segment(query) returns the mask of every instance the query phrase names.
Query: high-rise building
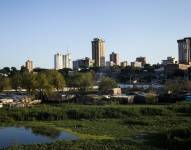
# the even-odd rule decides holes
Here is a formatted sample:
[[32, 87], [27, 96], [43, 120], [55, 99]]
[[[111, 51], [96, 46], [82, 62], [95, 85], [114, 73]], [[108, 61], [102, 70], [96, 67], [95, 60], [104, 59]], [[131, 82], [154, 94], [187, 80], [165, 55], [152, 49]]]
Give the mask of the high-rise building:
[[190, 64], [191, 62], [191, 37], [187, 38], [185, 38], [177, 41], [178, 43], [178, 48], [179, 62], [181, 64]]
[[143, 67], [146, 63], [146, 57], [138, 57], [137, 56], [136, 61], [141, 63]]
[[55, 53], [54, 60], [54, 67], [56, 70], [63, 69], [63, 58], [62, 54], [58, 53], [56, 55]]
[[112, 52], [110, 55], [110, 62], [112, 62], [116, 65], [120, 65], [119, 58], [119, 54], [117, 53]]
[[63, 68], [72, 68], [71, 63], [72, 63], [71, 60], [71, 55], [72, 54], [68, 53], [64, 55], [63, 56]]
[[99, 66], [105, 66], [105, 41], [101, 39], [97, 38], [94, 38], [92, 42], [92, 60], [94, 60], [95, 64], [95, 66], [101, 67]]
[[33, 70], [33, 61], [29, 60], [27, 60], [25, 64], [26, 65], [26, 69], [30, 72], [34, 71]]

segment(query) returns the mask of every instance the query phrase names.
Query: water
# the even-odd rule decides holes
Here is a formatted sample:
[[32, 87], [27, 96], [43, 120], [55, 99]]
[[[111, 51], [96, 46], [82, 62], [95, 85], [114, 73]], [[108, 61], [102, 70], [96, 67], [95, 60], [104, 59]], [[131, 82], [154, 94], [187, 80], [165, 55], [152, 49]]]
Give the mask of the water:
[[40, 129], [36, 128], [35, 129], [22, 127], [7, 127], [3, 128], [0, 128], [0, 149], [2, 148], [6, 148], [15, 145], [20, 145], [37, 144], [50, 143], [54, 142], [58, 140], [78, 140], [78, 137], [67, 132], [62, 132], [49, 130], [48, 129], [49, 133], [43, 131], [43, 128]]

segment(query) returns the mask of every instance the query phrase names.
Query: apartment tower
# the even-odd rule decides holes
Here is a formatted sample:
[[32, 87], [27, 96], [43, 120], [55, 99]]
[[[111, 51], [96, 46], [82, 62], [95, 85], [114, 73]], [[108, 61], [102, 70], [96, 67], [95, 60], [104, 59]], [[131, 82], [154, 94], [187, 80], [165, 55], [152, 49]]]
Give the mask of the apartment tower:
[[179, 63], [182, 64], [190, 64], [191, 62], [191, 37], [187, 38], [185, 38], [177, 41], [178, 43], [178, 51]]
[[55, 70], [58, 70], [63, 69], [63, 58], [62, 54], [58, 53], [54, 55], [54, 66]]
[[25, 64], [26, 65], [26, 69], [30, 72], [34, 71], [33, 70], [33, 61], [29, 60], [27, 60]]
[[113, 65], [118, 65], [119, 66], [120, 65], [119, 58], [119, 54], [117, 53], [112, 52], [110, 55], [110, 62], [113, 62], [115, 64]]
[[104, 66], [105, 66], [105, 41], [101, 39], [97, 38], [94, 38], [92, 42], [92, 60], [94, 60], [95, 64], [95, 66], [99, 67]]

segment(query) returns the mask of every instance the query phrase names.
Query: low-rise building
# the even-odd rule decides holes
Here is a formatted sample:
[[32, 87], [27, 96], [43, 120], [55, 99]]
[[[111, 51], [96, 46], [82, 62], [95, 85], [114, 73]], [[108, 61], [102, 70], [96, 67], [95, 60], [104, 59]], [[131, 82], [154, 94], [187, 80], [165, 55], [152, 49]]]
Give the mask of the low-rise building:
[[0, 103], [4, 104], [8, 104], [13, 103], [13, 99], [5, 98], [4, 99], [0, 99]]
[[134, 61], [136, 62], [131, 62], [131, 67], [140, 68], [142, 68], [142, 62], [140, 62]]
[[1, 104], [0, 102], [0, 108], [4, 107], [3, 106], [2, 102]]
[[136, 62], [140, 62], [142, 65], [143, 67], [147, 62], [146, 61], [146, 57], [137, 57], [136, 60]]
[[116, 64], [112, 61], [107, 61], [106, 64], [107, 67], [111, 67], [115, 65]]
[[181, 70], [186, 72], [186, 70], [187, 72], [189, 67], [190, 69], [191, 65], [183, 64], [167, 64], [169, 65], [165, 65], [165, 72], [167, 75], [171, 75], [174, 74], [176, 70]]
[[84, 59], [79, 59], [75, 61], [73, 61], [73, 69], [76, 70], [80, 69], [85, 68], [93, 67], [94, 65], [94, 61], [91, 59], [87, 57]]
[[123, 62], [122, 61], [120, 65], [122, 66], [120, 67], [127, 67], [128, 65], [128, 61], [124, 61]]
[[162, 60], [162, 65], [176, 64], [177, 62], [176, 63], [175, 58], [171, 57], [167, 57], [167, 59], [166, 60]]
[[121, 88], [112, 88], [114, 89], [109, 89], [106, 91], [105, 92], [105, 93], [110, 95], [117, 96], [122, 94], [122, 92]]

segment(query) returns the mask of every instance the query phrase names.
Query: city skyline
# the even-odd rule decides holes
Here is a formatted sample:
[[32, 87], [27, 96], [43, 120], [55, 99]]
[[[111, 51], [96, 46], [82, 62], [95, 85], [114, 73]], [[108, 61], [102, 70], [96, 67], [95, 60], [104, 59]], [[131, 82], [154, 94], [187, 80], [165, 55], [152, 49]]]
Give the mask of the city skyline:
[[107, 1], [96, 0], [92, 2], [85, 0], [81, 0], [77, 2], [73, 0], [69, 1], [56, 0], [57, 3], [50, 0], [34, 1], [27, 2], [23, 0], [19, 0], [16, 2], [12, 0], [8, 1], [2, 0], [0, 3], [0, 15], [1, 19], [0, 30], [0, 61], [1, 59], [0, 68], [15, 66], [18, 68], [28, 59], [33, 60], [35, 67], [50, 68], [54, 68], [54, 63], [52, 60], [53, 55], [60, 49], [62, 53], [66, 53], [65, 49], [69, 49], [72, 55], [72, 60], [87, 57], [91, 57], [91, 40], [95, 37], [102, 37], [106, 42], [106, 60], [109, 60], [109, 54], [114, 50], [120, 54], [120, 61], [126, 61], [130, 62], [134, 61], [137, 57], [142, 56], [146, 57], [149, 63], [159, 63], [169, 55], [178, 59], [178, 46], [176, 42], [178, 40], [191, 35], [189, 28], [191, 25], [191, 21], [185, 18], [191, 18], [191, 14], [185, 12], [185, 10], [189, 10], [189, 5], [191, 1], [187, 0], [180, 1], [176, 0], [170, 0], [167, 2], [164, 0], [159, 1], [153, 3], [151, 0], [139, 1], [124, 0], [114, 1], [115, 0]]

